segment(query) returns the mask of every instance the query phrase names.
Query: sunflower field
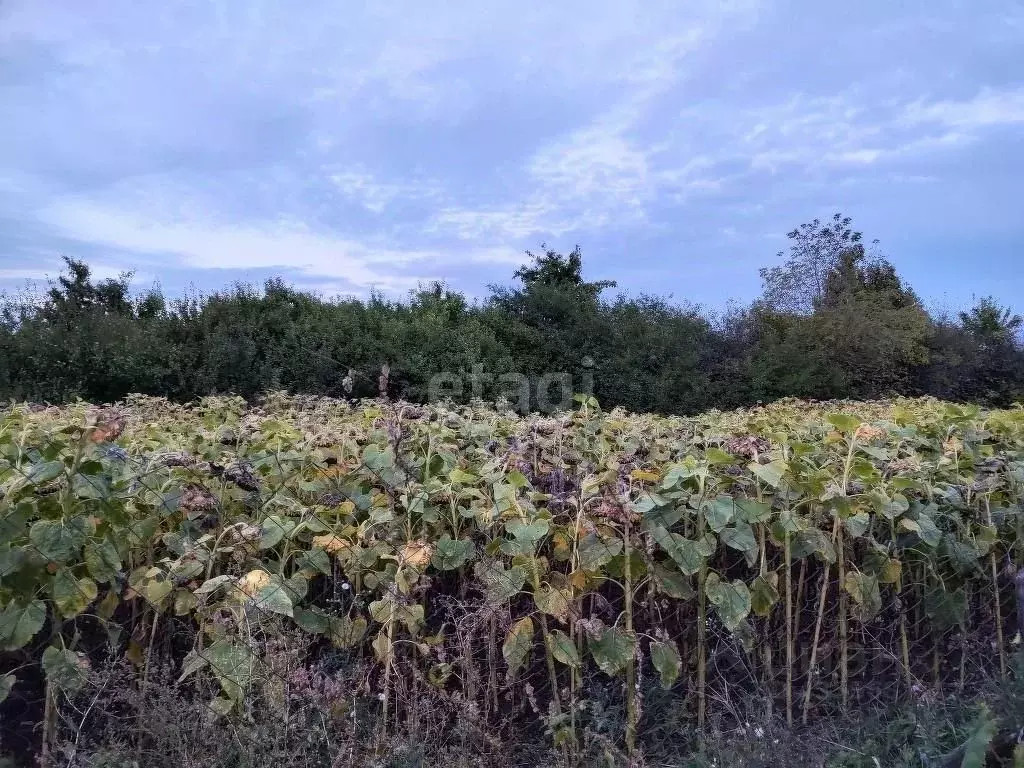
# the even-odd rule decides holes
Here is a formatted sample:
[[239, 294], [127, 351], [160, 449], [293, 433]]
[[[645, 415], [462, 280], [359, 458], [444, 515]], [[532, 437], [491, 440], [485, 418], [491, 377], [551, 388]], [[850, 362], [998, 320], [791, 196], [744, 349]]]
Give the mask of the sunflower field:
[[[415, 405], [374, 400], [354, 402], [273, 393], [254, 406], [238, 398], [207, 398], [187, 406], [140, 396], [106, 407], [8, 405], [0, 418], [0, 744], [72, 762], [91, 737], [102, 668], [116, 662], [129, 671], [121, 687], [143, 687], [157, 679], [203, 709], [211, 722], [250, 722], [261, 712], [288, 724], [318, 719], [327, 735], [347, 728], [372, 745], [431, 721], [463, 738], [510, 729], [534, 732], [570, 765], [599, 744], [603, 754], [640, 761], [653, 710], [671, 700], [681, 729], [729, 731], [766, 716], [795, 728], [844, 713], [961, 694], [983, 679], [1008, 676], [1018, 643], [1017, 573], [1024, 560], [1024, 410], [990, 410], [927, 399], [814, 403], [794, 401], [688, 418], [605, 412], [593, 398], [579, 396], [573, 413], [523, 417], [493, 406]], [[303, 704], [294, 691], [315, 689]]]

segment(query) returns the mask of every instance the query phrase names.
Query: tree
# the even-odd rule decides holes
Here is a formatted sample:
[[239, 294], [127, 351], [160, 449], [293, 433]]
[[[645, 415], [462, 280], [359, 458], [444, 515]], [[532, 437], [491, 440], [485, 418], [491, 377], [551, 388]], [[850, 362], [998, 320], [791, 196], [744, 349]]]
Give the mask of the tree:
[[567, 257], [542, 244], [543, 254], [538, 256], [530, 251], [525, 252], [533, 261], [531, 265], [520, 267], [513, 276], [520, 279], [527, 290], [541, 285], [582, 291], [596, 297], [606, 288], [615, 287], [617, 282], [609, 280], [585, 282], [582, 277], [582, 254], [579, 244]]
[[[844, 257], [852, 254], [855, 261], [863, 260], [865, 256], [861, 233], [850, 228], [851, 219], [836, 212], [829, 223], [824, 224], [818, 219], [803, 224], [786, 235], [792, 242], [787, 260], [781, 265], [760, 270], [763, 286], [762, 302], [773, 311], [800, 314], [811, 314], [827, 292], [829, 280], [841, 266]], [[778, 258], [782, 258], [786, 255], [779, 251]]]
[[969, 312], [961, 312], [959, 316], [963, 329], [977, 340], [982, 349], [990, 349], [1005, 345], [1015, 345], [1019, 333], [1024, 324], [1024, 319], [1018, 314], [1013, 313], [1009, 307], [1002, 307], [991, 297], [983, 297]]

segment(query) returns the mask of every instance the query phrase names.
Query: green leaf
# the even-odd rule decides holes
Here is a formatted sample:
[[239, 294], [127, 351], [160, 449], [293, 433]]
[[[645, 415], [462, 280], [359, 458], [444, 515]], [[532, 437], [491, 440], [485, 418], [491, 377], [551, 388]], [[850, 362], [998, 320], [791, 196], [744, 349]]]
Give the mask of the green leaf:
[[108, 537], [100, 541], [91, 540], [85, 545], [84, 558], [88, 571], [97, 582], [104, 583], [113, 582], [121, 572], [122, 565], [119, 553], [113, 542]]
[[25, 561], [25, 550], [21, 547], [14, 548], [9, 544], [0, 545], [0, 580], [17, 572]]
[[0, 614], [0, 650], [11, 651], [24, 647], [40, 630], [44, 625], [46, 617], [46, 606], [41, 600], [34, 600], [22, 606], [12, 599]]
[[13, 673], [0, 677], [0, 705], [7, 699], [17, 680]]
[[766, 464], [762, 464], [755, 462], [751, 462], [747, 468], [763, 482], [772, 487], [778, 488], [782, 483], [783, 477], [788, 467], [786, 462], [776, 460]]
[[51, 481], [62, 475], [65, 469], [65, 464], [61, 461], [49, 461], [33, 465], [26, 474], [26, 481], [31, 484], [40, 485]]
[[989, 748], [996, 733], [997, 722], [988, 706], [982, 703], [979, 707], [979, 713], [971, 726], [971, 735], [964, 746], [963, 757], [959, 768], [983, 768], [988, 764], [987, 759]]
[[850, 434], [855, 433], [862, 422], [859, 418], [847, 414], [838, 413], [826, 415], [826, 420], [839, 431]]
[[315, 607], [308, 609], [300, 607], [293, 607], [293, 619], [298, 626], [305, 631], [314, 634], [326, 634], [330, 623], [330, 617], [320, 609]]
[[967, 599], [965, 591], [961, 588], [948, 592], [938, 585], [926, 590], [924, 603], [926, 615], [934, 625], [935, 629], [939, 631], [945, 631], [958, 626], [964, 626], [967, 615]]
[[525, 617], [514, 624], [510, 629], [503, 643], [502, 654], [508, 666], [509, 675], [514, 674], [526, 661], [532, 644], [534, 632], [534, 625], [531, 617]]
[[530, 484], [527, 478], [518, 470], [512, 470], [506, 474], [505, 478], [509, 484], [511, 484], [514, 488], [518, 489], [529, 486]]
[[291, 617], [293, 616], [293, 605], [289, 589], [278, 575], [272, 575], [269, 583], [259, 589], [252, 598], [252, 604], [259, 611], [279, 614]]
[[767, 617], [770, 613], [775, 604], [779, 601], [780, 597], [779, 593], [776, 587], [769, 579], [764, 576], [759, 575], [753, 581], [751, 585], [751, 607], [754, 613], [761, 617]]
[[449, 478], [453, 483], [470, 484], [476, 483], [479, 479], [478, 476], [464, 471], [458, 468], [453, 468], [449, 474]]
[[549, 530], [549, 522], [543, 518], [529, 523], [519, 520], [508, 521], [505, 525], [505, 530], [514, 537], [519, 552], [523, 554], [531, 554], [535, 551], [537, 543], [546, 536]]
[[725, 465], [732, 464], [736, 459], [730, 454], [717, 447], [708, 447], [705, 453], [705, 457], [709, 463], [713, 465], [718, 464]]
[[199, 596], [213, 593], [220, 588], [235, 582], [235, 577], [230, 575], [220, 575], [204, 581], [204, 583], [194, 590], [194, 594]]
[[548, 637], [551, 652], [556, 661], [573, 668], [579, 668], [582, 664], [576, 647], [571, 638], [562, 631], [555, 629]]
[[722, 543], [731, 548], [744, 552], [758, 552], [758, 544], [753, 530], [750, 525], [744, 522], [737, 522], [735, 526], [731, 528], [727, 528], [721, 531], [720, 536]]
[[651, 532], [656, 542], [676, 563], [684, 574], [689, 576], [698, 572], [712, 553], [708, 551], [708, 544], [704, 541], [696, 541], [688, 539], [679, 534], [671, 533], [660, 527], [654, 527]]
[[858, 538], [864, 535], [867, 531], [870, 525], [870, 516], [865, 511], [860, 511], [845, 519], [843, 523], [846, 530], [851, 537]]
[[737, 514], [738, 518], [752, 525], [769, 521], [771, 517], [771, 505], [765, 502], [761, 502], [751, 499], [742, 498], [736, 500]]
[[641, 516], [647, 516], [656, 509], [666, 506], [670, 503], [669, 500], [657, 494], [648, 492], [639, 498], [633, 501], [629, 505], [632, 511]]
[[318, 572], [327, 575], [332, 575], [332, 569], [329, 556], [325, 550], [314, 546], [311, 550], [304, 552], [296, 558], [296, 563], [299, 569], [310, 571], [314, 573]]
[[579, 567], [584, 570], [593, 572], [598, 571], [623, 551], [623, 542], [617, 538], [606, 540], [600, 538], [597, 534], [589, 533], [579, 540], [578, 549]]
[[942, 533], [931, 516], [923, 513], [918, 516], [917, 521], [920, 529], [918, 534], [924, 543], [933, 547], [938, 546], [942, 538]]
[[237, 703], [242, 701], [251, 681], [254, 657], [246, 644], [236, 644], [227, 639], [219, 639], [202, 653], [219, 682], [225, 694], [233, 701]]
[[675, 569], [671, 569], [660, 563], [656, 562], [653, 569], [653, 578], [658, 591], [674, 599], [687, 600], [695, 596], [695, 592], [689, 578]]
[[295, 521], [281, 515], [270, 515], [261, 524], [261, 537], [258, 545], [261, 550], [271, 548], [275, 546], [284, 538], [292, 533], [297, 525]]
[[799, 560], [813, 554], [817, 555], [827, 562], [833, 564], [836, 560], [836, 552], [829, 534], [818, 528], [808, 528], [793, 535], [791, 539], [791, 555], [794, 559]]
[[96, 528], [88, 517], [76, 516], [66, 521], [39, 520], [32, 525], [29, 535], [30, 542], [42, 557], [48, 560], [63, 563], [74, 558]]
[[502, 561], [478, 561], [474, 568], [474, 573], [483, 585], [486, 599], [490, 603], [504, 603], [520, 592], [524, 585], [526, 577], [524, 569], [520, 566], [514, 566], [506, 570]]
[[181, 672], [179, 677], [176, 682], [180, 683], [201, 669], [207, 666], [208, 662], [205, 656], [193, 649], [186, 656], [182, 663]]
[[97, 585], [93, 580], [88, 578], [76, 579], [70, 569], [62, 568], [55, 574], [52, 584], [52, 592], [54, 603], [61, 615], [65, 618], [71, 618], [84, 611], [97, 596], [98, 592]]
[[745, 583], [737, 579], [731, 582], [725, 582], [721, 580], [717, 573], [712, 572], [707, 575], [705, 583], [705, 590], [708, 598], [716, 608], [717, 612], [723, 623], [730, 631], [735, 631], [743, 622], [751, 610], [751, 595]]
[[711, 530], [717, 533], [721, 531], [732, 520], [734, 512], [734, 502], [732, 497], [727, 495], [721, 495], [706, 504], [705, 509], [705, 522]]
[[676, 645], [673, 641], [660, 641], [650, 643], [651, 662], [659, 674], [661, 684], [664, 689], [670, 689], [679, 677], [682, 665], [680, 655]]
[[471, 541], [462, 539], [454, 540], [445, 533], [436, 543], [436, 547], [431, 559], [431, 564], [440, 571], [457, 570], [472, 558], [474, 551], [474, 547]]
[[612, 627], [604, 630], [598, 640], [590, 639], [588, 645], [592, 656], [600, 669], [606, 674], [613, 677], [623, 671], [634, 655], [636, 646], [636, 634], [620, 628]]
[[84, 657], [71, 651], [49, 646], [45, 650], [42, 656], [42, 666], [46, 674], [48, 682], [59, 690], [71, 693], [77, 692], [86, 684], [89, 667], [88, 662]]

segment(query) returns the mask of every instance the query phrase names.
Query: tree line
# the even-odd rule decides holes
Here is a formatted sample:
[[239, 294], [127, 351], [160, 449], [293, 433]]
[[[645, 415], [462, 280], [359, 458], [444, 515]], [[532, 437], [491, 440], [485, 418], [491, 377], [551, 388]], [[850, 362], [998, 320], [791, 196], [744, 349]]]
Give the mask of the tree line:
[[[57, 403], [77, 398], [108, 403], [135, 391], [184, 401], [218, 392], [251, 397], [272, 389], [337, 396], [373, 396], [384, 386], [389, 396], [418, 401], [427, 399], [432, 375], [443, 371], [461, 374], [519, 372], [533, 377], [564, 370], [578, 381], [593, 380], [594, 393], [604, 406], [667, 413], [693, 413], [712, 408], [726, 409], [784, 397], [869, 399], [904, 393], [1003, 406], [1024, 398], [1024, 352], [1021, 317], [987, 297], [958, 314], [929, 313], [892, 265], [866, 245], [847, 217], [836, 216], [806, 223], [789, 233], [790, 247], [777, 265], [762, 269], [763, 294], [752, 304], [715, 313], [649, 295], [606, 297], [614, 281], [585, 281], [580, 248], [564, 255], [545, 246], [517, 271], [512, 286], [492, 286], [486, 299], [475, 303], [441, 283], [426, 284], [399, 301], [375, 293], [368, 299], [326, 299], [272, 278], [261, 289], [241, 284], [210, 294], [167, 298], [156, 288], [133, 295], [128, 274], [97, 282], [84, 262], [65, 257], [65, 271], [41, 293], [6, 294], [0, 300], [0, 398]], [[498, 397], [502, 383], [479, 376], [488, 383], [460, 393]]]

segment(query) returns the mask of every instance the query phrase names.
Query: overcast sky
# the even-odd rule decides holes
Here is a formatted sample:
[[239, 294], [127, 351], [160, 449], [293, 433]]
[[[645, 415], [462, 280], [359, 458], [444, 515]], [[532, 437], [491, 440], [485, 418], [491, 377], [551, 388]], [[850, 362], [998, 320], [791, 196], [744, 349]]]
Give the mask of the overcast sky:
[[988, 293], [1024, 309], [1024, 2], [688, 0], [358, 2], [1, 0], [0, 19], [0, 289], [58, 271], [61, 253], [87, 260], [102, 277], [131, 268], [141, 288], [158, 279], [168, 294], [281, 275], [296, 285], [329, 293], [365, 294], [373, 287], [399, 295], [422, 280], [441, 279], [477, 297], [493, 282], [508, 282], [526, 248], [582, 246], [589, 277], [617, 279], [621, 288], [722, 306], [729, 297], [747, 301], [759, 292], [758, 267], [774, 262], [789, 229], [841, 209], [882, 250], [927, 301], [958, 305]]

